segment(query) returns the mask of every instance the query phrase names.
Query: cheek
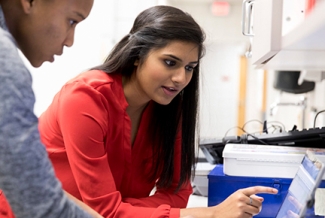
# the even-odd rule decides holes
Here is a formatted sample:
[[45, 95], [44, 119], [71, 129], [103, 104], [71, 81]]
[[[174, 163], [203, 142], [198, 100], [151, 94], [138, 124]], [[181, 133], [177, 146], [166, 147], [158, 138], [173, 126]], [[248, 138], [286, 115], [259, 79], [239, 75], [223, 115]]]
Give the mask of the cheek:
[[157, 66], [158, 65], [154, 65], [148, 66], [147, 64], [147, 66], [141, 69], [140, 72], [140, 73], [142, 80], [146, 81], [150, 84], [162, 82], [165, 78], [164, 70]]
[[166, 80], [166, 76], [167, 77], [163, 72], [156, 69], [153, 69], [151, 72], [151, 76], [152, 80], [158, 82], [163, 82], [161, 81]]
[[49, 40], [54, 44], [56, 44], [58, 40], [64, 36], [64, 31], [62, 31], [64, 27], [62, 25], [61, 27], [57, 25], [49, 25], [46, 30], [46, 34]]
[[189, 73], [186, 77], [186, 85], [184, 86], [187, 86], [191, 80], [193, 76], [193, 73]]
[[50, 21], [48, 23], [44, 28], [44, 35], [48, 38], [49, 46], [58, 46], [58, 44], [62, 44], [68, 33], [69, 27], [66, 21], [59, 16], [56, 19], [54, 18]]

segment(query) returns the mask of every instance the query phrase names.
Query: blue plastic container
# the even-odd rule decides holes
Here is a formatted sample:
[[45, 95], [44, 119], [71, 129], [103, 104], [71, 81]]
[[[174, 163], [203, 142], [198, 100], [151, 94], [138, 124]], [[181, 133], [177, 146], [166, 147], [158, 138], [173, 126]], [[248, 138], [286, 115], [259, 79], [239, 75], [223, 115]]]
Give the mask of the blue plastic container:
[[[230, 195], [239, 189], [254, 186], [266, 186], [273, 187], [279, 190], [277, 195], [269, 194], [257, 194], [264, 198], [262, 209], [260, 213], [253, 217], [273, 218], [275, 217], [283, 200], [284, 200], [292, 180], [293, 179], [281, 178], [276, 178], [254, 177], [232, 176], [228, 176], [223, 173], [223, 165], [216, 165], [216, 167], [209, 173], [208, 178], [208, 206], [214, 206], [220, 203], [226, 199]], [[320, 187], [325, 187], [325, 182], [323, 181]], [[312, 216], [315, 217], [321, 217], [319, 216]]]

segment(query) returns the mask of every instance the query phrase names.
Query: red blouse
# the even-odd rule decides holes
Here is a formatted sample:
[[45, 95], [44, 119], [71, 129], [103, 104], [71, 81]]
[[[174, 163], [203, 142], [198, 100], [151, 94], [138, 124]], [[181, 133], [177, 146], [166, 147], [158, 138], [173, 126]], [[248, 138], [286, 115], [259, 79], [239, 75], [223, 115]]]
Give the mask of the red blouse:
[[150, 138], [147, 133], [152, 105], [150, 102], [143, 113], [137, 134], [133, 144], [131, 147], [131, 122], [126, 110], [128, 104], [125, 98], [122, 83], [122, 77], [118, 74], [108, 74], [102, 71], [94, 70], [81, 74], [67, 83], [54, 98], [52, 103], [39, 119], [39, 126], [42, 142], [46, 145], [49, 156], [52, 162], [57, 176], [62, 183], [64, 189], [93, 208], [105, 217], [180, 217], [180, 208], [185, 208], [189, 197], [192, 192], [190, 182], [178, 192], [173, 193], [179, 181], [180, 165], [180, 150], [181, 140], [179, 136], [176, 140], [175, 164], [175, 172], [172, 186], [167, 189], [158, 189], [153, 196], [149, 196], [156, 183], [148, 181], [147, 176], [152, 166], [150, 161], [151, 153]]
[[2, 191], [1, 189], [0, 192], [0, 218], [15, 218], [15, 215], [14, 215], [12, 210], [3, 192]]

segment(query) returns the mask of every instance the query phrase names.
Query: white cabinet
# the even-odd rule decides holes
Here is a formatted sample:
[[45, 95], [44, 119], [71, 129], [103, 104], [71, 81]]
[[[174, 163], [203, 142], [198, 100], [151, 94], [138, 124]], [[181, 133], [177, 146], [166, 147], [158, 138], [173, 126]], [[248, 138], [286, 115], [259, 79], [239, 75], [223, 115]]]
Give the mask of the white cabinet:
[[[252, 18], [252, 27], [254, 35], [252, 38], [252, 62], [259, 68], [275, 70], [312, 70], [321, 71], [325, 70], [325, 0], [318, 0], [316, 6], [306, 17], [303, 13], [303, 5], [301, 12], [297, 6], [298, 0], [255, 0], [254, 3]], [[297, 19], [290, 22], [295, 24], [288, 27], [285, 22], [290, 18]], [[293, 16], [288, 16], [288, 8], [293, 13], [298, 12]], [[289, 6], [295, 4], [295, 8]]]
[[252, 19], [252, 31], [254, 36], [249, 37], [253, 37], [252, 54], [252, 63], [259, 65], [264, 63], [278, 53], [281, 48], [281, 39], [282, 14], [279, 10], [282, 6], [282, 0], [256, 0], [254, 2], [252, 12], [253, 10]]

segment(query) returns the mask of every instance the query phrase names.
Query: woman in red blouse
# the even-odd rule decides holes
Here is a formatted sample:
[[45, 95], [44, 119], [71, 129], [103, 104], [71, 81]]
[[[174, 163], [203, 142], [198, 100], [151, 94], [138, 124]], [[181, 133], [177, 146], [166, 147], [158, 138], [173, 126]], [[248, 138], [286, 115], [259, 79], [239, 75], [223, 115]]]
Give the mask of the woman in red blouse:
[[[192, 190], [190, 183], [192, 168], [195, 163], [195, 156], [199, 71], [199, 64], [204, 51], [204, 32], [191, 16], [176, 8], [167, 6], [155, 6], [144, 11], [138, 15], [130, 32], [115, 46], [103, 65], [83, 73], [65, 84], [46, 111], [41, 115], [39, 126], [42, 140], [46, 147], [56, 173], [66, 191], [87, 204], [105, 217], [178, 217], [188, 215], [202, 217], [218, 213], [223, 218], [229, 217], [225, 213], [234, 212], [238, 214], [250, 215], [258, 213], [261, 203], [258, 197], [253, 198], [253, 205], [249, 205], [249, 196], [259, 192], [273, 192], [272, 188], [260, 187], [238, 192], [235, 196], [220, 207], [185, 209]], [[155, 186], [156, 192], [151, 193]], [[238, 206], [238, 202], [245, 206]]]

